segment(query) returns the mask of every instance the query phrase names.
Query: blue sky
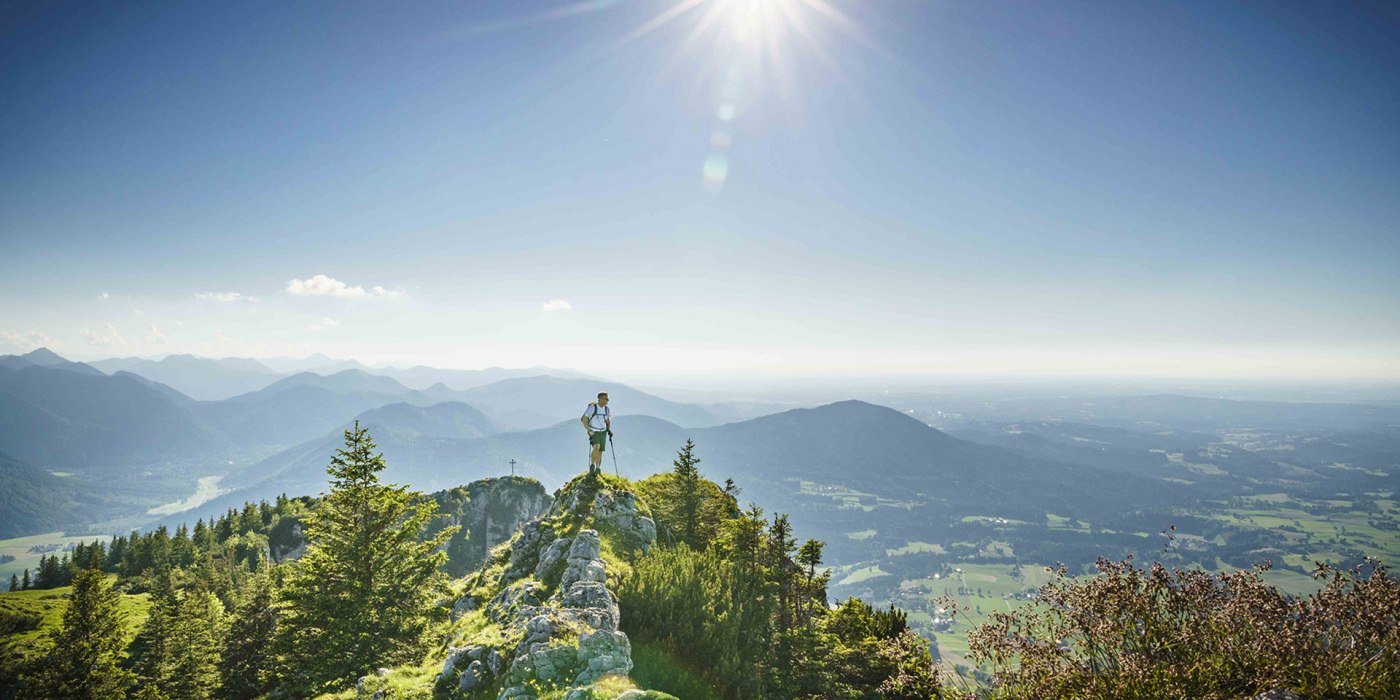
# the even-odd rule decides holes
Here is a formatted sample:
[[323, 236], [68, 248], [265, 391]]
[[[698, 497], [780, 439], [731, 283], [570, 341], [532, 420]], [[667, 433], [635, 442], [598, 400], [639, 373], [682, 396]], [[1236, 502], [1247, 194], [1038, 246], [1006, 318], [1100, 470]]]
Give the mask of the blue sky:
[[368, 361], [462, 367], [545, 364], [608, 372], [708, 371], [782, 375], [909, 374], [1400, 377], [1400, 13], [1382, 3], [1021, 3], [793, 0], [594, 2], [109, 4], [9, 4], [0, 15], [0, 353], [45, 344], [76, 358], [174, 353], [259, 356], [323, 353]]

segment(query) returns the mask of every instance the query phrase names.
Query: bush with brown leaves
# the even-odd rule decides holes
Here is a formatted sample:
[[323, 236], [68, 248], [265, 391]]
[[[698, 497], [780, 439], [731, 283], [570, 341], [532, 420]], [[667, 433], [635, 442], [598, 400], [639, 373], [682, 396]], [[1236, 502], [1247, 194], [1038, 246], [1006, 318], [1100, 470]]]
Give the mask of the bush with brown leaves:
[[1400, 586], [1377, 561], [1347, 572], [1319, 564], [1313, 576], [1324, 582], [1320, 591], [1305, 598], [1288, 597], [1262, 579], [1268, 565], [1222, 574], [1168, 568], [1156, 563], [1144, 569], [1129, 560], [1098, 560], [1098, 576], [1075, 578], [1060, 567], [1054, 580], [1040, 590], [1034, 603], [1009, 613], [997, 613], [967, 635], [973, 658], [991, 669], [997, 698], [1239, 698], [1273, 689], [1294, 691], [1308, 698], [1400, 698]]

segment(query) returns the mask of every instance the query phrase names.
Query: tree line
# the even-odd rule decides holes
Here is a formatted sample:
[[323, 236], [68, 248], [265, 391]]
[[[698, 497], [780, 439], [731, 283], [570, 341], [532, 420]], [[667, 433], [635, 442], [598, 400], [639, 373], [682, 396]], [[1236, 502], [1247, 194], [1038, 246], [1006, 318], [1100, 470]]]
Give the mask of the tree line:
[[[165, 528], [86, 546], [67, 557], [46, 557], [47, 573], [40, 567], [44, 584], [70, 579], [72, 588], [61, 625], [50, 634], [46, 650], [25, 665], [15, 691], [24, 698], [180, 700], [256, 698], [275, 689], [290, 697], [307, 697], [343, 687], [379, 666], [403, 662], [423, 652], [430, 623], [446, 614], [436, 603], [446, 591], [441, 545], [457, 530], [450, 526], [424, 538], [425, 525], [436, 516], [433, 502], [403, 486], [381, 483], [378, 474], [386, 467], [367, 430], [355, 424], [327, 468], [333, 489], [318, 501], [280, 498], [273, 504], [250, 504], [190, 531], [178, 527], [173, 535]], [[149, 593], [148, 617], [128, 644], [120, 601], [121, 591]], [[298, 561], [271, 562], [269, 544], [294, 524], [304, 532], [306, 552]]]
[[289, 550], [301, 541], [298, 532], [302, 520], [314, 505], [315, 499], [308, 497], [289, 498], [283, 494], [272, 502], [246, 503], [242, 509], [232, 509], [207, 523], [200, 518], [192, 529], [181, 523], [173, 532], [163, 524], [147, 532], [132, 531], [129, 535], [112, 537], [109, 541], [80, 542], [60, 554], [42, 555], [33, 575], [27, 568], [20, 577], [12, 575], [10, 590], [49, 589], [73, 585], [79, 572], [90, 569], [118, 575], [124, 592], [138, 593], [149, 589], [151, 576], [163, 570], [178, 569], [200, 579], [226, 603], [230, 602], [237, 581], [267, 564], [275, 552]]
[[[906, 614], [895, 608], [877, 609], [854, 597], [833, 608], [828, 605], [829, 572], [821, 566], [824, 544], [816, 539], [797, 544], [788, 515], [778, 514], [769, 519], [756, 504], [740, 511], [733, 482], [720, 487], [700, 477], [694, 444], [688, 441], [673, 464], [673, 471], [636, 484], [651, 505], [660, 530], [672, 535], [633, 564], [631, 574], [622, 578], [617, 587], [624, 629], [637, 642], [654, 645], [677, 660], [704, 660], [699, 674], [726, 698], [932, 698], [941, 692], [929, 645], [908, 629]], [[638, 678], [666, 690], [671, 678]]]

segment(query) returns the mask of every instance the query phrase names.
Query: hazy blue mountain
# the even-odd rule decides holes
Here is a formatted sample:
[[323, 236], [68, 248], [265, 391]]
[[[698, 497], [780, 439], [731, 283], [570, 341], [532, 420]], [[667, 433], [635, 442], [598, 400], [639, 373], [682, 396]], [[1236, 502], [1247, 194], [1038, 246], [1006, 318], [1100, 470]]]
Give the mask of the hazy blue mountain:
[[958, 513], [1096, 513], [1120, 508], [1125, 502], [1142, 505], [1167, 502], [1182, 495], [1176, 485], [1133, 475], [1115, 475], [1088, 467], [1029, 457], [1011, 451], [957, 439], [893, 409], [858, 401], [845, 401], [810, 409], [800, 409], [693, 432], [697, 443], [703, 446], [713, 478], [733, 477], [783, 504], [791, 503], [796, 479], [850, 488], [894, 499], [929, 503], [942, 511]]
[[113, 374], [120, 371], [126, 371], [143, 363], [150, 362], [155, 362], [155, 360], [146, 358], [134, 357], [123, 357], [119, 358], [109, 358], [91, 361], [86, 363], [107, 374]]
[[108, 373], [127, 371], [167, 385], [195, 399], [207, 401], [220, 400], [265, 388], [280, 378], [280, 374], [252, 360], [232, 359], [217, 360], [186, 355], [172, 355], [159, 360], [132, 358], [121, 358], [96, 362], [92, 365]]
[[[368, 428], [389, 464], [386, 480], [409, 483], [420, 489], [440, 488], [462, 482], [462, 474], [470, 474], [472, 479], [499, 474], [510, 469], [504, 460], [491, 458], [491, 435], [497, 429], [486, 416], [471, 406], [458, 402], [446, 402], [429, 406], [395, 403], [365, 411], [354, 418]], [[228, 477], [222, 485], [238, 490], [208, 506], [216, 509], [220, 504], [274, 496], [281, 493], [296, 494], [318, 494], [326, 484], [325, 468], [334, 452], [343, 445], [343, 431], [352, 421], [346, 421], [316, 438], [283, 451]], [[508, 441], [531, 441], [530, 434], [513, 434]]]
[[42, 532], [51, 532], [68, 526], [74, 505], [72, 482], [31, 466], [5, 453], [0, 451], [0, 538], [10, 538]]
[[1193, 397], [1164, 394], [1099, 400], [1093, 407], [1085, 407], [1085, 412], [1104, 424], [1113, 425], [1113, 417], [1133, 421], [1139, 425], [1165, 425], [1180, 429], [1204, 430], [1261, 427], [1285, 429], [1321, 429], [1352, 430], [1400, 425], [1400, 407], [1385, 407], [1360, 404], [1254, 401]]
[[[391, 482], [412, 484], [415, 489], [433, 490], [476, 479], [510, 473], [510, 459], [518, 460], [515, 473], [536, 478], [552, 487], [586, 469], [588, 450], [585, 432], [577, 423], [562, 423], [542, 429], [486, 435], [473, 438], [451, 437], [472, 430], [471, 426], [484, 427], [484, 417], [462, 403], [446, 403], [425, 407], [393, 405], [360, 414], [361, 427], [368, 427], [388, 464], [385, 478]], [[335, 430], [268, 458], [226, 479], [224, 485], [238, 490], [208, 505], [209, 512], [250, 499], [269, 498], [281, 494], [316, 494], [326, 487], [325, 469], [331, 456], [343, 445], [342, 425]], [[685, 429], [647, 415], [616, 418], [614, 426], [632, 436], [618, 455], [628, 455], [634, 465], [647, 464], [646, 470], [636, 467], [621, 470], [626, 475], [645, 476], [668, 465], [676, 447], [685, 441]]]
[[981, 443], [1002, 446], [1025, 455], [1093, 466], [1098, 468], [1184, 482], [1203, 497], [1222, 498], [1247, 495], [1266, 489], [1323, 495], [1387, 489], [1388, 470], [1394, 470], [1394, 456], [1400, 448], [1400, 429], [1334, 434], [1328, 431], [1280, 434], [1252, 432], [1243, 440], [1231, 435], [1191, 431], [1116, 428], [1077, 423], [1038, 421], [1023, 421], [1012, 423], [989, 423], [956, 431], [958, 436]]
[[1171, 394], [1137, 395], [1029, 395], [1008, 397], [900, 394], [883, 398], [881, 402], [904, 409], [948, 429], [977, 428], [979, 424], [1030, 421], [1063, 422], [1152, 431], [1173, 430], [1215, 433], [1255, 429], [1325, 431], [1365, 431], [1400, 425], [1400, 406], [1341, 403], [1242, 400]]
[[20, 369], [25, 367], [36, 366], [32, 363], [17, 355], [5, 355], [0, 357], [0, 369]]
[[479, 408], [498, 424], [508, 428], [519, 430], [545, 427], [569, 418], [577, 419], [599, 391], [609, 391], [614, 416], [635, 415], [650, 415], [682, 426], [711, 426], [721, 421], [701, 407], [666, 400], [620, 384], [594, 380], [540, 376], [505, 380], [459, 393], [458, 398]]
[[111, 375], [136, 382], [150, 389], [163, 395], [177, 405], [188, 408], [196, 403], [195, 399], [172, 387], [132, 372], [120, 371]]
[[95, 374], [37, 366], [17, 370], [0, 369], [0, 448], [21, 460], [39, 467], [115, 467], [172, 459], [208, 456], [231, 445], [222, 435], [200, 422], [183, 402], [190, 401], [173, 390], [124, 372], [110, 377], [94, 370]]
[[[612, 471], [614, 456], [622, 475], [640, 477], [668, 469], [677, 449], [690, 437], [698, 443], [704, 472], [712, 479], [734, 478], [755, 494], [793, 511], [823, 501], [819, 486], [842, 486], [886, 498], [933, 508], [940, 514], [1031, 514], [1043, 520], [1045, 511], [1078, 516], [1165, 502], [1183, 495], [1177, 485], [1133, 475], [1114, 475], [1089, 467], [1029, 458], [1011, 451], [957, 439], [894, 410], [857, 401], [847, 401], [811, 409], [799, 409], [757, 419], [701, 429], [687, 429], [650, 416], [617, 416], [615, 450], [605, 455], [605, 468]], [[389, 464], [389, 479], [426, 489], [505, 472], [511, 459], [517, 460], [517, 471], [554, 487], [587, 466], [587, 443], [582, 427], [570, 420], [542, 429], [460, 439], [396, 430], [393, 422], [361, 421], [369, 426]], [[325, 486], [324, 468], [341, 437], [337, 432], [270, 457], [238, 476], [250, 488], [247, 497], [265, 497], [281, 493], [316, 493]], [[808, 495], [799, 495], [803, 481], [813, 484]]]
[[391, 367], [369, 370], [374, 373], [392, 377], [414, 389], [426, 390], [436, 384], [452, 390], [462, 391], [509, 379], [527, 378], [547, 375], [562, 378], [602, 381], [597, 377], [573, 370], [559, 368], [539, 367], [516, 369], [494, 367], [478, 370], [459, 370], [434, 368], [421, 365], [405, 369]]
[[391, 404], [364, 412], [356, 417], [362, 424], [379, 426], [387, 434], [391, 432], [397, 437], [403, 439], [422, 438], [474, 439], [499, 432], [496, 426], [476, 408], [462, 402], [445, 402], [427, 406], [422, 406], [405, 403]]
[[29, 535], [39, 532], [52, 532], [70, 525], [77, 502], [74, 498], [77, 488], [72, 480], [56, 476], [0, 452], [0, 539]]
[[346, 370], [374, 371], [371, 368], [354, 360], [336, 359], [318, 353], [302, 358], [279, 357], [267, 358], [260, 358], [258, 362], [280, 373], [315, 372], [321, 374], [330, 374]]
[[13, 369], [21, 369], [25, 367], [34, 366], [56, 369], [62, 369], [90, 375], [100, 375], [105, 373], [87, 364], [68, 360], [46, 348], [42, 347], [23, 355], [10, 355], [0, 356], [0, 368]]
[[321, 388], [339, 394], [364, 393], [374, 393], [388, 395], [401, 395], [409, 393], [410, 389], [392, 378], [371, 374], [363, 370], [349, 369], [329, 374], [321, 374], [310, 372], [301, 372], [278, 380], [258, 391], [245, 396], [235, 397], [234, 401], [250, 400], [284, 391], [291, 387], [306, 386]]
[[346, 370], [329, 376], [305, 372], [282, 379], [263, 389], [221, 401], [200, 403], [192, 409], [201, 419], [230, 437], [244, 444], [262, 446], [290, 446], [317, 438], [342, 425], [364, 411], [397, 402], [425, 403], [431, 402], [390, 378], [371, 375], [359, 370]]

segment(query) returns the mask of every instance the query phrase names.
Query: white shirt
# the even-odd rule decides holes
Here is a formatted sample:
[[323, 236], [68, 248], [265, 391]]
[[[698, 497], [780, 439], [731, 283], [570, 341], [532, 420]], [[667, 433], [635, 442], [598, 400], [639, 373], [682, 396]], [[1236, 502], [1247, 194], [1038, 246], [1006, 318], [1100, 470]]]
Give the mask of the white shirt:
[[581, 417], [588, 419], [589, 426], [591, 430], [598, 431], [606, 430], [607, 426], [606, 422], [610, 415], [610, 408], [594, 403], [590, 403]]

